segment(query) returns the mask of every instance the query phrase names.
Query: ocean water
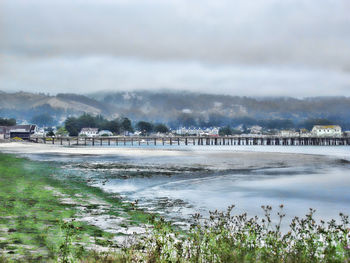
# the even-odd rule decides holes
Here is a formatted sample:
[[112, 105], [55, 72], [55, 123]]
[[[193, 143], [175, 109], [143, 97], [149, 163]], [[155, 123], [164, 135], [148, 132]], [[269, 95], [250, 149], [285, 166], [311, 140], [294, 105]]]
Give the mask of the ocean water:
[[[270, 205], [277, 211], [278, 205], [283, 204], [287, 223], [293, 216], [304, 216], [310, 208], [316, 209], [316, 218], [327, 220], [338, 217], [339, 211], [350, 215], [350, 147], [343, 146], [230, 146], [141, 146], [142, 152], [135, 151], [127, 154], [120, 153], [98, 154], [64, 154], [64, 152], [27, 152], [25, 155], [33, 159], [59, 162], [69, 173], [84, 179], [89, 178], [89, 184], [122, 197], [126, 201], [138, 201], [138, 206], [148, 211], [158, 213], [176, 222], [187, 222], [194, 213], [200, 213], [206, 216], [209, 210], [224, 210], [230, 205], [235, 204], [235, 213], [247, 212], [251, 216], [263, 214], [261, 205]], [[163, 149], [167, 154], [162, 155]]]

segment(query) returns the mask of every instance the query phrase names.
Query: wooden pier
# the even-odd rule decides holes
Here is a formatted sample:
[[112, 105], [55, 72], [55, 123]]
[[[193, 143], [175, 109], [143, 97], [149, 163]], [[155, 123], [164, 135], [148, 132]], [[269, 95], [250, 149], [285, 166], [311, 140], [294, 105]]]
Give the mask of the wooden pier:
[[216, 137], [212, 136], [208, 137], [184, 136], [166, 137], [137, 137], [131, 136], [95, 137], [31, 137], [31, 142], [50, 144], [70, 146], [132, 146], [151, 145], [155, 146], [174, 145], [190, 145], [188, 146], [201, 145], [213, 146], [222, 145], [231, 145], [244, 146], [248, 145], [279, 146], [333, 146], [350, 145], [350, 137], [286, 137], [270, 135], [247, 135], [241, 136]]

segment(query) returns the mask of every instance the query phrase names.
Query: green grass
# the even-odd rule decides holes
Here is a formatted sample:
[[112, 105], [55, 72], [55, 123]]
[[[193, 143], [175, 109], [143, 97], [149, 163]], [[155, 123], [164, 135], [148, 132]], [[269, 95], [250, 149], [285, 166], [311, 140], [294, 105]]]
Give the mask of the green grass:
[[[58, 180], [52, 175], [59, 172], [59, 169], [50, 163], [39, 162], [35, 162], [22, 158], [17, 158], [11, 155], [4, 154], [0, 154], [0, 255], [8, 259], [38, 262], [39, 261], [46, 262], [50, 260], [57, 261], [62, 251], [66, 233], [69, 228], [63, 227], [66, 220], [74, 219], [78, 212], [73, 204], [63, 204], [57, 195], [57, 191], [75, 200], [75, 193], [83, 193], [84, 195], [95, 194], [102, 196], [102, 192], [96, 189], [74, 181], [64, 180]], [[74, 241], [72, 241], [75, 245], [70, 252], [75, 255], [81, 254], [82, 250], [79, 246], [91, 243], [91, 239], [98, 237], [98, 242], [102, 244], [108, 244], [104, 242], [113, 236], [95, 227], [79, 221], [75, 221], [69, 225], [78, 230], [74, 234]], [[113, 200], [114, 205], [121, 205], [120, 201]]]
[[[0, 262], [22, 261], [27, 262], [82, 262], [86, 263], [101, 262], [116, 262], [183, 263], [187, 262], [200, 263], [215, 262], [219, 263], [232, 262], [311, 263], [322, 262], [326, 263], [331, 262], [337, 263], [350, 262], [350, 234], [349, 217], [341, 213], [338, 221], [316, 222], [314, 218], [315, 211], [311, 209], [304, 218], [293, 218], [287, 230], [281, 232], [281, 223], [284, 218], [282, 205], [276, 213], [275, 221], [271, 216], [272, 207], [262, 207], [265, 213], [264, 217], [248, 218], [246, 214], [234, 214], [231, 206], [226, 213], [213, 211], [207, 219], [195, 214], [194, 222], [189, 231], [181, 231], [158, 216], [152, 216], [139, 210], [131, 204], [122, 203], [118, 197], [105, 193], [100, 189], [92, 187], [79, 178], [72, 176], [63, 176], [61, 169], [53, 163], [37, 162], [0, 153]], [[108, 213], [118, 216], [121, 211], [127, 216], [130, 224], [150, 223], [152, 227], [145, 236], [136, 236], [133, 241], [124, 246], [117, 252], [100, 253], [86, 248], [91, 243], [107, 247], [112, 246], [111, 235], [93, 226], [74, 220], [78, 216], [75, 205], [62, 203], [55, 190], [73, 199], [83, 199], [91, 196], [98, 197], [113, 206]], [[77, 192], [83, 197], [75, 197]], [[95, 208], [93, 204], [86, 208]]]

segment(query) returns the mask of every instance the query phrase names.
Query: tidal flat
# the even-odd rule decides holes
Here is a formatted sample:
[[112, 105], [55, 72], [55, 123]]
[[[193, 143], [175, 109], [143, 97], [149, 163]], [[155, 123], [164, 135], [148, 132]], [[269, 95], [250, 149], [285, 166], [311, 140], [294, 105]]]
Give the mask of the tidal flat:
[[[164, 218], [174, 226], [185, 231], [194, 223], [193, 215], [200, 213], [203, 218], [209, 218], [209, 211], [224, 211], [232, 204], [236, 205], [234, 214], [246, 213], [250, 216], [265, 216], [261, 205], [270, 205], [276, 209], [283, 203], [285, 216], [280, 231], [287, 231], [290, 223], [294, 216], [302, 216], [308, 213], [310, 207], [317, 209], [313, 216], [317, 220], [330, 220], [338, 217], [339, 211], [349, 215], [350, 205], [349, 147], [186, 147], [145, 147], [139, 148], [119, 147], [68, 147], [16, 143], [0, 145], [1, 151], [13, 155], [1, 155], [3, 169], [15, 168], [16, 172], [6, 170], [7, 174], [21, 174], [21, 180], [35, 180], [29, 184], [37, 186], [31, 191], [50, 194], [64, 213], [56, 207], [41, 211], [39, 205], [33, 213], [28, 207], [21, 210], [23, 217], [36, 221], [36, 213], [54, 217], [61, 221], [75, 217], [75, 223], [81, 228], [80, 235], [85, 236], [80, 243], [86, 242], [85, 247], [102, 251], [120, 248], [134, 232], [142, 234], [150, 223], [151, 214]], [[16, 229], [4, 219], [14, 217], [19, 210], [4, 210], [1, 214], [3, 225], [1, 239], [3, 253], [17, 253], [12, 244], [9, 229]], [[32, 255], [36, 250], [41, 253], [40, 257], [53, 258], [52, 245], [48, 246], [41, 243], [35, 248], [21, 246], [19, 255]], [[11, 194], [23, 193], [21, 183], [10, 181], [14, 178], [4, 176], [1, 180], [4, 194], [8, 184], [12, 186]], [[6, 203], [14, 202], [9, 193], [6, 198], [2, 196]], [[60, 226], [56, 224], [56, 232], [64, 236]], [[100, 238], [96, 239], [91, 229], [100, 233]], [[272, 218], [272, 223], [278, 222], [278, 218]], [[32, 192], [27, 192], [31, 196], [35, 196]], [[29, 196], [20, 199], [25, 201]], [[46, 227], [52, 229], [50, 223]]]

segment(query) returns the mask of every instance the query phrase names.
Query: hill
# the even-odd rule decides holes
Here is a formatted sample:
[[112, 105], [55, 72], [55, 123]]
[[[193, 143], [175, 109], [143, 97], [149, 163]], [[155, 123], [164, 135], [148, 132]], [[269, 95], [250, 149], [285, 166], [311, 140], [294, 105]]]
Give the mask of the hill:
[[220, 95], [213, 95], [202, 93], [159, 91], [155, 92], [145, 91], [137, 91], [133, 92], [102, 92], [84, 95], [72, 94], [58, 94], [54, 96], [40, 93], [28, 93], [24, 92], [10, 93], [0, 92], [0, 117], [10, 117], [28, 121], [34, 116], [43, 112], [52, 115], [58, 122], [64, 120], [66, 116], [87, 113], [95, 115], [99, 114], [104, 115], [108, 120], [121, 116], [125, 116], [135, 121], [142, 120], [166, 123], [173, 127], [183, 125], [188, 126], [192, 125], [201, 126], [218, 126], [229, 125], [233, 126], [241, 124], [248, 125], [259, 124], [279, 127], [285, 125], [286, 127], [309, 121], [313, 119], [327, 119], [331, 122], [339, 124], [350, 130], [350, 97], [316, 97], [299, 99], [288, 97], [247, 97]]
[[0, 92], [0, 116], [17, 118], [20, 121], [30, 121], [33, 116], [44, 113], [47, 113], [53, 116], [56, 121], [58, 121], [69, 115], [78, 115], [83, 113], [87, 113], [95, 115], [99, 114], [108, 115], [110, 110], [102, 103], [82, 95], [70, 94], [60, 94], [53, 96], [41, 93], [34, 93], [22, 92], [10, 93]]
[[185, 92], [173, 92], [165, 91], [159, 92], [137, 91], [135, 92], [111, 92], [95, 94], [90, 94], [90, 96], [108, 105], [113, 105], [118, 112], [127, 116], [133, 119], [142, 119], [152, 121], [159, 121], [167, 123], [173, 126], [181, 125], [220, 126], [228, 124], [235, 125], [240, 123], [247, 124], [252, 124], [256, 123], [260, 120], [289, 120], [294, 123], [300, 123], [312, 119], [326, 119], [350, 128], [350, 98], [346, 97], [317, 97], [300, 99], [288, 97], [246, 97], [222, 95], [214, 95], [201, 93]]

